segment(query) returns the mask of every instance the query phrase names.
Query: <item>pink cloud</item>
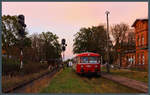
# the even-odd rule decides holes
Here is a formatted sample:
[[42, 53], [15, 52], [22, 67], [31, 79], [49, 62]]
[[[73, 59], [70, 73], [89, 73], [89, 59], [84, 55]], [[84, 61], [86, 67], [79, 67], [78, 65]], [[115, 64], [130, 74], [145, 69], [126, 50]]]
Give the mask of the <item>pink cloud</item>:
[[136, 18], [144, 17], [148, 17], [148, 2], [2, 2], [2, 15], [7, 14], [13, 15], [24, 14], [25, 16], [26, 23], [31, 31], [29, 32], [31, 33], [36, 32], [40, 32], [38, 33], [48, 30], [58, 35], [60, 38], [59, 40], [63, 39], [61, 38], [65, 38], [68, 40], [68, 44], [66, 52], [66, 56], [68, 57], [72, 57], [72, 55], [73, 35], [77, 32], [78, 32], [81, 27], [90, 27], [93, 25], [97, 25], [101, 23], [105, 24], [106, 22], [106, 18], [105, 11], [108, 10], [110, 11], [109, 20], [109, 21], [111, 25], [117, 23], [124, 22], [129, 24], [130, 25], [133, 23]]

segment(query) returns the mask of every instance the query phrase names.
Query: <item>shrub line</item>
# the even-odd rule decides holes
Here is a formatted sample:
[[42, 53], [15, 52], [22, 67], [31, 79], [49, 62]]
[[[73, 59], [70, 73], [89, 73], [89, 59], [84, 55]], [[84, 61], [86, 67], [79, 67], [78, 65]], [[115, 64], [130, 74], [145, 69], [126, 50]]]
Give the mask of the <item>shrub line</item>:
[[12, 88], [5, 89], [4, 88], [2, 92], [6, 93], [10, 93], [11, 92], [24, 86], [30, 83], [43, 77], [49, 74], [53, 75], [54, 74], [59, 70], [62, 68], [57, 68], [57, 69], [50, 71], [52, 72], [48, 71], [47, 72], [36, 77], [34, 77], [30, 80], [17, 85], [16, 86]]

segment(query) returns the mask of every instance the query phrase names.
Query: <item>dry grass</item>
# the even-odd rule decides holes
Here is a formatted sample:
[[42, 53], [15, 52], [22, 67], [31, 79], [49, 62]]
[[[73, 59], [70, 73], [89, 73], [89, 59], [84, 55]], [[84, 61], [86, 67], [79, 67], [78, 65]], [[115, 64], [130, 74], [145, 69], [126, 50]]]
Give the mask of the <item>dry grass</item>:
[[50, 84], [51, 79], [53, 79], [53, 77], [54, 77], [59, 73], [62, 71], [62, 70], [58, 72], [52, 77], [46, 77], [39, 80], [34, 81], [31, 87], [31, 85], [30, 85], [25, 88], [27, 89], [24, 89], [23, 93], [37, 93], [41, 90], [40, 89], [46, 88], [44, 87], [48, 86], [49, 82]]
[[22, 76], [24, 75], [20, 76], [14, 76], [16, 77], [12, 76], [14, 77], [6, 76], [2, 76], [2, 89], [6, 89], [11, 88], [18, 85], [28, 81], [37, 77], [47, 72], [47, 70], [43, 70], [37, 73], [30, 74], [26, 75]]

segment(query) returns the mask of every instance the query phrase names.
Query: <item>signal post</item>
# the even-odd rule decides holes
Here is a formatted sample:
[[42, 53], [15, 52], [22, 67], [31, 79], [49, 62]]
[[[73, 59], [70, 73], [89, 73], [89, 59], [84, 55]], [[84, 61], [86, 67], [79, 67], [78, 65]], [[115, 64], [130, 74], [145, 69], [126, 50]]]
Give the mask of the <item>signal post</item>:
[[18, 25], [19, 27], [18, 32], [20, 39], [20, 64], [21, 62], [20, 69], [24, 68], [23, 67], [23, 41], [25, 37], [25, 30], [26, 24], [25, 23], [25, 19], [24, 15], [19, 15], [17, 19], [18, 21]]
[[66, 43], [66, 39], [63, 38], [61, 42], [62, 48], [62, 59], [63, 63], [62, 64], [64, 69], [64, 63], [65, 57], [65, 53], [64, 53], [66, 49], [67, 44]]

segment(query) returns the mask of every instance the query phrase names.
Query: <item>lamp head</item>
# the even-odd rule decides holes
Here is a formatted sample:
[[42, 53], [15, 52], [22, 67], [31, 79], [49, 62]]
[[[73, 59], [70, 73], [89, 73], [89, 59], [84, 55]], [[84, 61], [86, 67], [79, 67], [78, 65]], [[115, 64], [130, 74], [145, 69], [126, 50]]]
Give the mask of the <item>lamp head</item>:
[[110, 14], [110, 12], [108, 11], [105, 12], [106, 14]]

